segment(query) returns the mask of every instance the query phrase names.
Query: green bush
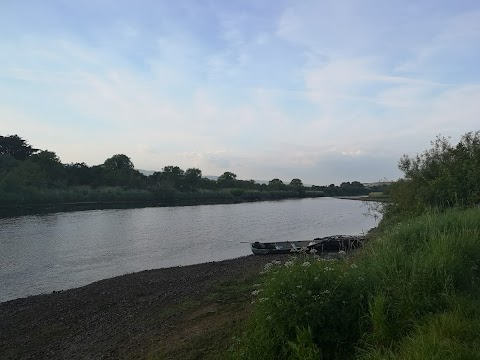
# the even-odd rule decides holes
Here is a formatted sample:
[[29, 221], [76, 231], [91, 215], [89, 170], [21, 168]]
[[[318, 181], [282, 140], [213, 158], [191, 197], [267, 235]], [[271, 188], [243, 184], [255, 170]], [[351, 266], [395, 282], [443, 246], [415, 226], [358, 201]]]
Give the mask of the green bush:
[[[268, 264], [266, 268], [267, 273], [261, 287], [255, 290], [255, 307], [249, 330], [243, 342], [243, 348], [237, 354], [239, 359], [289, 359], [298, 355], [298, 351], [308, 348], [310, 352], [321, 354], [322, 358], [342, 358], [353, 351], [355, 342], [362, 336], [361, 319], [368, 309], [367, 289], [372, 286], [359, 274], [357, 265], [335, 260], [326, 260], [311, 256], [301, 260], [294, 260], [281, 264]], [[313, 343], [305, 344], [305, 331], [310, 332]]]
[[405, 178], [398, 181], [389, 188], [389, 192], [393, 201], [387, 208], [386, 217], [399, 213], [407, 215], [418, 215], [431, 208], [438, 209], [473, 206], [480, 203], [480, 153], [480, 131], [465, 133], [457, 145], [453, 146], [448, 139], [440, 136], [433, 142], [431, 148], [414, 157], [404, 155], [399, 163], [399, 168], [405, 173]]

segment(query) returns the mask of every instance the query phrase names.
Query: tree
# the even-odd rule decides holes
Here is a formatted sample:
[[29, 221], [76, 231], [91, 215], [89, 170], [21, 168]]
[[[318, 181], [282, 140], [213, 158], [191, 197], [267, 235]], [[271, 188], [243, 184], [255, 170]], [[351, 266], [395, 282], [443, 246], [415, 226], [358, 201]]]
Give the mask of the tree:
[[55, 152], [45, 150], [38, 153], [39, 154], [34, 154], [26, 161], [37, 164], [41, 170], [45, 173], [48, 184], [46, 184], [50, 187], [60, 185], [66, 183], [66, 174], [65, 169], [59, 158]]
[[36, 188], [38, 189], [47, 187], [49, 184], [49, 180], [47, 174], [38, 163], [36, 163], [29, 161], [21, 161], [19, 165], [15, 167], [5, 174], [0, 177], [0, 189], [9, 192], [17, 192], [29, 188], [29, 189]]
[[157, 174], [157, 178], [161, 183], [163, 188], [174, 188], [179, 190], [183, 188], [185, 172], [180, 167], [176, 166], [164, 166], [162, 173]]
[[10, 155], [2, 154], [0, 154], [0, 174], [3, 173], [7, 172], [17, 166], [18, 162], [15, 158]]
[[198, 186], [202, 177], [202, 172], [200, 169], [194, 168], [190, 168], [185, 171], [184, 178], [185, 184], [191, 189], [196, 189]]
[[94, 170], [86, 165], [87, 164], [83, 163], [72, 163], [64, 166], [65, 168], [69, 185], [87, 185], [92, 183], [95, 178]]
[[180, 167], [176, 166], [165, 166], [161, 171], [155, 172], [147, 178], [150, 190], [164, 195], [167, 193], [173, 194], [175, 189], [182, 190], [185, 186], [185, 172]]
[[301, 180], [297, 178], [293, 178], [295, 179], [292, 179], [289, 185], [293, 188], [293, 190], [298, 192], [300, 196], [303, 196], [305, 193], [305, 189]]
[[220, 176], [218, 177], [217, 182], [220, 186], [224, 188], [229, 187], [233, 187], [235, 184], [235, 180], [236, 182], [237, 175], [231, 172], [225, 172]]
[[123, 154], [116, 154], [109, 158], [104, 162], [103, 167], [110, 170], [130, 170], [134, 169], [134, 165], [129, 157]]
[[31, 160], [32, 161], [41, 164], [46, 165], [61, 164], [59, 157], [57, 156], [55, 152], [54, 152], [46, 150], [39, 152], [38, 154], [32, 155]]
[[424, 152], [413, 157], [405, 155], [399, 160], [399, 167], [404, 173], [404, 178], [391, 185], [390, 192], [394, 204], [386, 212], [415, 213], [419, 213], [428, 208], [435, 208], [440, 209], [448, 207], [476, 205], [480, 203], [480, 154], [480, 131], [465, 133], [457, 145], [453, 146], [448, 139], [440, 135], [431, 143], [432, 147]]
[[280, 179], [276, 178], [269, 181], [268, 186], [270, 190], [283, 190], [285, 186], [285, 184]]
[[289, 185], [293, 187], [303, 187], [303, 183], [300, 179], [296, 178], [292, 179]]
[[25, 160], [33, 154], [40, 150], [34, 148], [28, 144], [25, 140], [16, 135], [5, 136], [0, 136], [0, 155], [9, 155], [18, 160], [23, 161]]

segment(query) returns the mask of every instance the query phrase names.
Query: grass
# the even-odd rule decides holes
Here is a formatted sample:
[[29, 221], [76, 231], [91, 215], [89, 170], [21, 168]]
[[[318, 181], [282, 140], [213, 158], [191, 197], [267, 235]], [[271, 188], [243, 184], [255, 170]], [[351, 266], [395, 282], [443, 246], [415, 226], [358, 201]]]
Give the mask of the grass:
[[451, 210], [444, 213], [431, 213], [387, 227], [357, 255], [346, 260], [325, 260], [311, 256], [293, 263], [269, 265], [257, 291], [253, 313], [245, 332], [231, 357], [235, 359], [295, 359], [308, 358], [331, 359], [480, 359], [480, 302], [479, 298], [480, 234], [480, 208], [467, 210]]
[[46, 188], [26, 187], [13, 191], [5, 191], [0, 188], [0, 217], [63, 211], [72, 211], [84, 209], [137, 207], [148, 206], [174, 206], [210, 204], [219, 204], [258, 201], [279, 200], [283, 199], [307, 197], [317, 197], [322, 195], [308, 192], [302, 195], [294, 191], [260, 191], [240, 189], [231, 189], [213, 190], [201, 189], [191, 192], [182, 192], [174, 189], [151, 191], [144, 189], [130, 189], [118, 186], [103, 187], [93, 188], [89, 186], [75, 186], [60, 188]]
[[210, 293], [199, 299], [194, 300], [190, 299], [165, 309], [159, 315], [155, 321], [169, 321], [173, 324], [170, 331], [162, 335], [162, 339], [152, 339], [147, 358], [151, 360], [185, 359], [185, 360], [202, 359], [218, 360], [223, 359], [228, 355], [232, 345], [245, 329], [246, 321], [251, 311], [250, 300], [250, 294], [256, 275], [252, 273], [241, 278], [218, 284], [214, 287]]

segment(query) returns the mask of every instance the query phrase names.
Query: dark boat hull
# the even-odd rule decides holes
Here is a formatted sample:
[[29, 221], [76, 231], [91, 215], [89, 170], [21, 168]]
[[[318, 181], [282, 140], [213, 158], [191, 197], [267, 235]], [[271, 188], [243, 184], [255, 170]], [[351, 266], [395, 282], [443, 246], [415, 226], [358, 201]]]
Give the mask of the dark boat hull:
[[293, 241], [291, 242], [281, 242], [261, 243], [259, 242], [251, 243], [251, 247], [253, 254], [259, 255], [274, 254], [282, 254], [294, 252], [303, 249], [307, 249], [309, 244], [313, 241]]
[[334, 235], [336, 236], [332, 236], [321, 238], [317, 238], [312, 241], [298, 241], [276, 242], [269, 242], [263, 243], [257, 242], [251, 243], [251, 249], [254, 255], [282, 254], [300, 251], [310, 251], [314, 249], [317, 253], [354, 250], [355, 249], [362, 246], [366, 237], [360, 236]]

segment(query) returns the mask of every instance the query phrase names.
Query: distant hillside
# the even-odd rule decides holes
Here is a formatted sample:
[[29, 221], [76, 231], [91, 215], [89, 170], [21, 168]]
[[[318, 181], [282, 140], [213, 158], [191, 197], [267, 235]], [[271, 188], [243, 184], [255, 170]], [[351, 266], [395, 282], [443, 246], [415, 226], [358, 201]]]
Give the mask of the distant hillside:
[[211, 179], [209, 180], [217, 181], [217, 180], [219, 176], [214, 176], [208, 175], [206, 176], [201, 176], [204, 178]]
[[137, 170], [141, 173], [146, 176], [149, 176], [155, 173], [156, 171], [145, 170], [141, 169], [135, 169]]

